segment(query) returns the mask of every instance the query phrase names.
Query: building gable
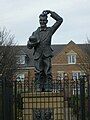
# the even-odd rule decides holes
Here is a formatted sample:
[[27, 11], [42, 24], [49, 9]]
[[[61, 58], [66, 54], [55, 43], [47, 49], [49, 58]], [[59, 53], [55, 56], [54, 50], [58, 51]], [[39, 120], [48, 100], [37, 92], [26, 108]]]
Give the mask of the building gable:
[[62, 49], [64, 50], [60, 51], [56, 56], [55, 55], [52, 61], [52, 64], [68, 64], [68, 57], [66, 57], [70, 54], [76, 54], [77, 56], [77, 62], [79, 62], [78, 58], [80, 57], [77, 55], [84, 55], [85, 54], [79, 46], [72, 41], [71, 41]]

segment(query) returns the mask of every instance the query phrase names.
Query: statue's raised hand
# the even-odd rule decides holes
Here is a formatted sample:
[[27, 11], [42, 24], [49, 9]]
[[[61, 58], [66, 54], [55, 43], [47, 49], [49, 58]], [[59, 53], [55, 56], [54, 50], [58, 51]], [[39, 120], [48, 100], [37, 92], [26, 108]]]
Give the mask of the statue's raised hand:
[[50, 12], [50, 10], [45, 10], [44, 9], [43, 14], [49, 14]]

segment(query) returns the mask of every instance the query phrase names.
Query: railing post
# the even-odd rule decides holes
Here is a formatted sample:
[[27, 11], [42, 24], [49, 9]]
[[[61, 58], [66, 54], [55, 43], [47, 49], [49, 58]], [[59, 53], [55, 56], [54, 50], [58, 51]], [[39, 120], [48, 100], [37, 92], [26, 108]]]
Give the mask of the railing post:
[[80, 112], [80, 120], [85, 120], [85, 76], [81, 76], [80, 79], [80, 109], [81, 107]]
[[77, 116], [77, 120], [79, 120], [79, 102], [78, 104], [79, 99], [78, 86], [79, 85], [77, 77], [76, 78], [76, 107], [77, 111], [76, 109]]
[[15, 120], [17, 120], [17, 81], [15, 79], [14, 84], [14, 103], [15, 101], [14, 106], [15, 104], [14, 108], [15, 106], [15, 110], [14, 117], [15, 115]]
[[3, 112], [3, 120], [12, 120], [13, 118], [13, 95], [12, 86], [12, 82], [9, 81], [8, 82], [4, 76], [2, 79], [2, 98], [3, 96], [2, 100]]
[[2, 104], [2, 81], [0, 76], [0, 120], [2, 120], [2, 113], [3, 115], [2, 107], [3, 109]]
[[5, 80], [3, 76], [2, 79], [2, 110], [3, 116], [2, 114], [2, 119], [5, 120], [5, 112], [6, 114], [5, 109]]
[[87, 76], [88, 84], [88, 120], [90, 120], [90, 75]]

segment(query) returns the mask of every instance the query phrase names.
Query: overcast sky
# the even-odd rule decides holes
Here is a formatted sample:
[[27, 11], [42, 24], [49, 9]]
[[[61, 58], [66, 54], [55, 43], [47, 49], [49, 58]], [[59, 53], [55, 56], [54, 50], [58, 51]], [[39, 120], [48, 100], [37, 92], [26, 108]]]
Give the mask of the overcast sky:
[[[15, 41], [17, 41], [17, 43], [22, 45], [26, 45], [29, 37], [32, 33], [32, 32], [36, 30], [39, 25], [38, 18], [39, 14], [44, 10], [50, 10], [54, 11], [60, 15], [63, 19], [64, 21], [60, 28], [59, 28], [53, 36], [52, 43], [53, 44], [62, 44], [66, 43], [66, 44], [71, 40], [72, 40], [76, 43], [83, 43], [85, 42], [87, 37], [89, 37], [90, 39], [90, 0], [0, 0], [0, 26], [1, 28], [5, 27], [9, 30], [11, 30], [11, 34], [15, 34]], [[55, 21], [49, 16], [48, 19], [49, 21], [48, 26], [52, 26]]]

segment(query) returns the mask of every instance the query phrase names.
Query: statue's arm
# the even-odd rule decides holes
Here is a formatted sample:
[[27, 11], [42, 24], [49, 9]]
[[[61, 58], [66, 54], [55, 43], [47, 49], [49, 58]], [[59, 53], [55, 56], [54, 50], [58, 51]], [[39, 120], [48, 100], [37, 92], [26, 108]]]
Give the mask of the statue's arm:
[[32, 36], [34, 36], [34, 31], [31, 36], [29, 38], [28, 42], [27, 43], [27, 47], [28, 49], [32, 49], [34, 46], [32, 43], [31, 45], [30, 38]]
[[51, 31], [53, 35], [55, 32], [59, 27], [62, 23], [63, 22], [63, 18], [61, 17], [56, 13], [51, 11], [50, 14], [51, 12], [51, 17], [56, 20], [56, 21], [52, 27], [51, 26]]
[[54, 12], [49, 10], [46, 10], [42, 12], [45, 12], [43, 13], [51, 14], [51, 16], [55, 21], [56, 19], [56, 21], [52, 27], [51, 28], [51, 34], [55, 34], [54, 33], [59, 27], [62, 23], [63, 22], [63, 18], [58, 15], [58, 14]]

